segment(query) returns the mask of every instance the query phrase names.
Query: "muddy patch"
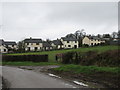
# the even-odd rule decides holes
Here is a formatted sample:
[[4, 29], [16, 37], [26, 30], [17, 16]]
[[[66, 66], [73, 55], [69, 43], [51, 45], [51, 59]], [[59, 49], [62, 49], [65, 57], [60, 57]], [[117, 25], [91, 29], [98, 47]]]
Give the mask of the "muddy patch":
[[89, 75], [81, 74], [76, 74], [72, 72], [65, 72], [59, 71], [61, 72], [57, 71], [53, 70], [54, 69], [49, 69], [48, 72], [51, 73], [58, 75], [61, 77], [65, 78], [69, 80], [75, 80], [79, 82], [85, 83], [85, 84], [89, 85], [90, 88], [120, 88], [119, 86], [120, 84], [119, 79], [119, 75], [115, 75], [111, 73], [97, 73]]

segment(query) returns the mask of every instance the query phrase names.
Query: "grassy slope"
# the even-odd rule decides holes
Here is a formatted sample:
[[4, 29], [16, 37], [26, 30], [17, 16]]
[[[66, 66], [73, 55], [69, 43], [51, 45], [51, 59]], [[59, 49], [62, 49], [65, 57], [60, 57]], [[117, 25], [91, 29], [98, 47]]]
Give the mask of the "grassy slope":
[[49, 58], [50, 63], [51, 62], [55, 62], [55, 55], [58, 53], [63, 53], [73, 51], [82, 52], [86, 52], [92, 50], [93, 51], [97, 51], [101, 53], [102, 52], [104, 52], [108, 50], [114, 50], [120, 48], [120, 45], [119, 47], [117, 46], [96, 46], [96, 47], [82, 48], [75, 49], [63, 50], [47, 51], [39, 52], [31, 52], [25, 53], [21, 53], [7, 54], [10, 55], [24, 55], [37, 54], [48, 54]]

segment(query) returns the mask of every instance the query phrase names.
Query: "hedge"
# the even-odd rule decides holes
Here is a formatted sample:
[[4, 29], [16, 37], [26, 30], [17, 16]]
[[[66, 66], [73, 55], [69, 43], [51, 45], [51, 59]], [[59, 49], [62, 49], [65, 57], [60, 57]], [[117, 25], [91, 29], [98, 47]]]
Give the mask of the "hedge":
[[3, 55], [2, 57], [2, 61], [26, 61], [39, 62], [48, 62], [48, 55]]
[[77, 64], [89, 66], [89, 65], [104, 66], [120, 66], [120, 53], [119, 55], [120, 51], [120, 50], [111, 50], [101, 53], [96, 52], [98, 51], [89, 51], [84, 53], [72, 52], [64, 53], [62, 56], [62, 61], [60, 61], [64, 64]]

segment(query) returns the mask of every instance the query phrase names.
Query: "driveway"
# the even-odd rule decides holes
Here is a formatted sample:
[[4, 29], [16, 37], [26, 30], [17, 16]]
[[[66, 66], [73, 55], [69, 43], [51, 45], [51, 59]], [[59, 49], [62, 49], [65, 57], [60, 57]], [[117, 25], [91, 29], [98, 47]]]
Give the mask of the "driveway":
[[0, 75], [4, 77], [4, 79], [5, 79], [10, 83], [7, 83], [9, 88], [76, 88], [76, 85], [72, 84], [68, 82], [58, 78], [54, 78], [44, 74], [45, 73], [40, 73], [28, 70], [22, 69], [16, 67], [0, 66], [0, 70], [2, 67], [2, 73], [0, 73]]

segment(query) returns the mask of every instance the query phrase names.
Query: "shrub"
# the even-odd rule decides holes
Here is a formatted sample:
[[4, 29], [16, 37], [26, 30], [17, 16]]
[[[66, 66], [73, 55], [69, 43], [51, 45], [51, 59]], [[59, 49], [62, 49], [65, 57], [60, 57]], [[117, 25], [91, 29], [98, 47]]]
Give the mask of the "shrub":
[[104, 66], [120, 66], [120, 54], [119, 56], [120, 50], [109, 50], [111, 51], [102, 52], [104, 53], [99, 53], [96, 51], [89, 51], [84, 53], [70, 52], [64, 54], [62, 58], [62, 63], [65, 64], [78, 64], [90, 66], [89, 65]]

